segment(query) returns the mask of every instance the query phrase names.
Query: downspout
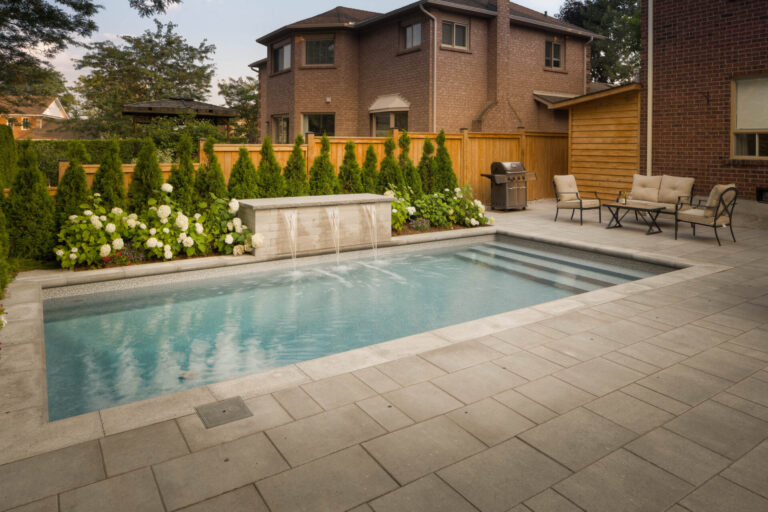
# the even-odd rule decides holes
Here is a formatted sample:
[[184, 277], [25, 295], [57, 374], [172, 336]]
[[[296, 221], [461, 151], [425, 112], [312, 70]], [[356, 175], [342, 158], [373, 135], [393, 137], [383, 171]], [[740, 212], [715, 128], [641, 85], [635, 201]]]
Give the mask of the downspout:
[[653, 152], [652, 148], [653, 120], [653, 92], [654, 56], [654, 38], [653, 15], [653, 0], [648, 0], [648, 58], [647, 81], [647, 126], [646, 159], [646, 173], [648, 176], [652, 175], [652, 156]]
[[432, 127], [432, 132], [436, 134], [437, 128], [437, 61], [438, 53], [437, 30], [437, 18], [424, 8], [423, 2], [419, 4], [419, 6], [421, 11], [432, 20], [433, 24], [433, 81], [432, 108], [433, 112]]
[[586, 44], [584, 48], [584, 94], [588, 94], [588, 84], [589, 82], [587, 65], [588, 57], [587, 53], [590, 51], [590, 44], [594, 41], [594, 37], [590, 35], [590, 37]]

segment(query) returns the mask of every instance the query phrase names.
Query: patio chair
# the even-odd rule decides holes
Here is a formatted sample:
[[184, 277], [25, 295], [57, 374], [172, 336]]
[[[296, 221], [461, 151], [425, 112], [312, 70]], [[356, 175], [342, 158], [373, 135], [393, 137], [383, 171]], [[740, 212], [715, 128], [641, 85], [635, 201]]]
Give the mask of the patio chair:
[[580, 225], [583, 225], [583, 211], [597, 209], [598, 211], [599, 223], [601, 223], [601, 201], [598, 197], [597, 192], [590, 192], [594, 195], [594, 199], [582, 199], [581, 194], [579, 193], [575, 177], [572, 175], [554, 175], [553, 185], [556, 201], [556, 208], [555, 223], [557, 220], [560, 209], [571, 210], [571, 221], [577, 209], [580, 213]]
[[732, 218], [737, 196], [737, 190], [734, 184], [715, 185], [706, 201], [701, 199], [694, 208], [686, 209], [681, 209], [679, 204], [675, 216], [675, 239], [677, 239], [678, 231], [678, 224], [682, 222], [690, 224], [695, 238], [695, 225], [702, 225], [714, 228], [715, 236], [719, 246], [721, 243], [717, 232], [718, 227], [729, 227], [734, 244], [735, 238], [732, 226]]

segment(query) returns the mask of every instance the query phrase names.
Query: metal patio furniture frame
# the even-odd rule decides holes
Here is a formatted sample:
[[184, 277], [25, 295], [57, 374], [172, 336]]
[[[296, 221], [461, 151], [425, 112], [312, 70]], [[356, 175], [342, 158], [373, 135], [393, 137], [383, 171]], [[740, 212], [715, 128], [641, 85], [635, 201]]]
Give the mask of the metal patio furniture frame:
[[[703, 199], [698, 202], [695, 208], [687, 209], [683, 210], [679, 203], [675, 215], [675, 238], [677, 241], [678, 229], [678, 224], [681, 222], [691, 224], [693, 236], [695, 239], [695, 227], [697, 224], [707, 226], [713, 228], [718, 245], [721, 246], [721, 242], [717, 231], [718, 227], [723, 227], [728, 226], [734, 243], [736, 242], [732, 224], [732, 216], [737, 201], [738, 191], [736, 187], [728, 187], [721, 192], [719, 196], [715, 207], [708, 207], [703, 205], [707, 200]], [[697, 210], [713, 210], [713, 216], [702, 216], [702, 221], [693, 221], [689, 219], [680, 219], [679, 214], [686, 214]], [[725, 197], [731, 190], [733, 194], [732, 198], [726, 201]], [[718, 220], [727, 217], [727, 223], [718, 223]]]
[[[621, 220], [632, 210], [635, 214], [636, 220], [639, 220], [637, 216], [641, 217], [648, 227], [646, 235], [662, 233], [662, 231], [657, 222], [657, 218], [662, 212], [664, 208], [660, 206], [656, 207], [634, 204], [634, 206], [631, 201], [626, 203], [607, 203], [605, 204], [612, 216], [606, 229], [622, 228]], [[625, 210], [623, 215], [621, 215], [621, 210]]]
[[[602, 203], [596, 191], [590, 192], [595, 195], [594, 200], [598, 200], [598, 206], [583, 207], [583, 200], [580, 192], [567, 192], [570, 193], [575, 193], [577, 198], [572, 201], [579, 201], [579, 208], [562, 208], [565, 209], [571, 209], [572, 211], [570, 219], [572, 220], [576, 210], [578, 209], [580, 213], [580, 225], [583, 225], [583, 211], [586, 210], [598, 209], [599, 224], [602, 222]], [[556, 222], [559, 214], [560, 206], [559, 208], [560, 198], [560, 194], [557, 189], [556, 181], [553, 179], [553, 186], [556, 202], [556, 214], [554, 220]], [[593, 199], [589, 199], [589, 201], [593, 201]]]

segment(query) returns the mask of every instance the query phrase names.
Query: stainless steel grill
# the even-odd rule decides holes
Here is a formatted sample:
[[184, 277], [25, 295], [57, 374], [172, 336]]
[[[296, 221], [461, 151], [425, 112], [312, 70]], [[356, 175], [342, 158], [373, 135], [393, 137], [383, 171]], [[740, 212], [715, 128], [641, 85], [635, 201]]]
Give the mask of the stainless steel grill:
[[494, 162], [491, 166], [491, 174], [481, 174], [490, 180], [491, 184], [491, 209], [498, 210], [527, 209], [527, 181], [526, 170], [521, 162]]

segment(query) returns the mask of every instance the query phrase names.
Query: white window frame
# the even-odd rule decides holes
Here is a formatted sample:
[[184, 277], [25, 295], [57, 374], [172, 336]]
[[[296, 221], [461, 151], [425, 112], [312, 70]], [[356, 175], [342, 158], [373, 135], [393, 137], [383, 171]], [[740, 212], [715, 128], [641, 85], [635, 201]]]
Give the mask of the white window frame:
[[[422, 22], [408, 24], [404, 28], [404, 33], [403, 48], [407, 50], [421, 47], [422, 43]], [[418, 36], [418, 44], [416, 41], [416, 36]], [[410, 38], [410, 45], [409, 42], [409, 36]]]
[[[738, 108], [738, 91], [737, 84], [740, 80], [761, 79], [768, 80], [768, 76], [758, 76], [754, 77], [744, 77], [732, 80], [731, 85], [731, 158], [739, 160], [758, 160], [763, 161], [768, 160], [768, 152], [760, 153], [760, 139], [768, 138], [768, 128], [762, 129], [739, 129], [737, 116]], [[736, 153], [737, 145], [736, 139], [738, 135], [755, 137], [755, 154], [745, 155]], [[768, 120], [765, 121], [768, 125]]]
[[29, 117], [23, 117], [21, 121], [21, 130], [26, 131], [30, 130], [31, 126], [31, 122]]
[[[452, 21], [450, 20], [442, 20], [441, 27], [441, 47], [469, 50], [470, 31], [470, 28], [468, 23]], [[465, 46], [460, 46], [456, 44], [456, 27], [461, 25], [465, 30]], [[451, 26], [451, 43], [445, 43], [443, 35], [447, 24]]]
[[[545, 42], [545, 61], [544, 66], [546, 69], [563, 70], [564, 68], [564, 45], [562, 41], [550, 39]], [[558, 59], [558, 65], [555, 65], [555, 46], [558, 46], [560, 49], [560, 55]], [[547, 47], [551, 45], [550, 65], [547, 65]]]
[[[292, 66], [292, 55], [291, 42], [287, 40], [287, 42], [272, 46], [271, 58], [272, 62], [271, 67], [273, 74], [279, 73], [290, 70]], [[277, 63], [275, 55], [279, 50], [283, 50], [280, 54], [280, 63], [285, 67], [276, 68]]]

